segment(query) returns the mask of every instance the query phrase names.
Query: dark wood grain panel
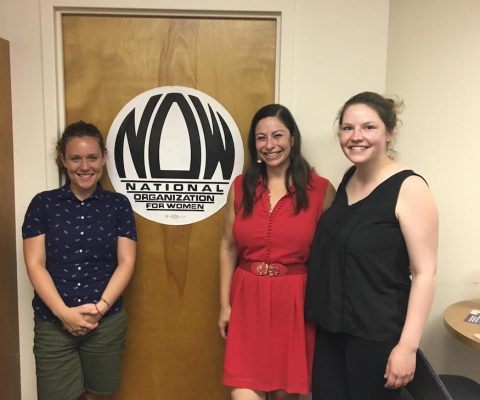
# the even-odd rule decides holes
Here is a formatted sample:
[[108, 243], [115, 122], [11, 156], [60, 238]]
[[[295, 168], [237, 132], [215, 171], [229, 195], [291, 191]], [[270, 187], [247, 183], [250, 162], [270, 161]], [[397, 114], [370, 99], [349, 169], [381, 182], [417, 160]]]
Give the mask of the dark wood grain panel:
[[9, 45], [8, 41], [0, 39], [0, 158], [1, 162], [0, 175], [0, 275], [0, 292], [2, 296], [0, 303], [0, 360], [0, 398], [7, 400], [20, 400], [19, 332], [18, 327], [17, 269], [16, 256], [15, 203], [14, 192], [12, 111], [11, 94]]

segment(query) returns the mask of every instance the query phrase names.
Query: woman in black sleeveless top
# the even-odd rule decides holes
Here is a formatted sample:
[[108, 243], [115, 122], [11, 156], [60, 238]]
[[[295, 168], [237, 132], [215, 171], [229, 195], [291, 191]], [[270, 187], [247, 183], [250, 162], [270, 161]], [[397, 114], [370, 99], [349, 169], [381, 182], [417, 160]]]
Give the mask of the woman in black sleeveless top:
[[335, 201], [319, 222], [310, 257], [306, 299], [306, 316], [317, 322], [317, 334], [313, 373], [313, 400], [376, 400], [399, 399], [400, 388], [410, 382], [415, 372], [416, 354], [420, 339], [431, 305], [434, 291], [438, 238], [438, 220], [437, 209], [427, 184], [421, 177], [392, 159], [391, 154], [397, 120], [397, 103], [373, 92], [364, 92], [353, 97], [345, 103], [338, 116], [338, 131], [341, 148], [348, 159], [354, 164], [346, 173], [339, 187]]

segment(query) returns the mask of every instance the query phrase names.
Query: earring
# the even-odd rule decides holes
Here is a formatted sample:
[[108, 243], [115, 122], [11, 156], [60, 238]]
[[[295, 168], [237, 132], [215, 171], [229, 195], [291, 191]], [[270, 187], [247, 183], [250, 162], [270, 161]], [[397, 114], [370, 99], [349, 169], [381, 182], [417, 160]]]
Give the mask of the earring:
[[257, 161], [257, 164], [261, 164], [262, 162], [262, 160], [261, 159], [257, 159], [256, 163]]

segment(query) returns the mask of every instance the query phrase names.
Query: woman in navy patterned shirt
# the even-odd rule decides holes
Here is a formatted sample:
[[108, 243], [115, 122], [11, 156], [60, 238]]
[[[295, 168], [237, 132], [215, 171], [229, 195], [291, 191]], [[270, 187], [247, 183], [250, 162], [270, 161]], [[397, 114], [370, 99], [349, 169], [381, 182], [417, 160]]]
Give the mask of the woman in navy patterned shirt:
[[126, 319], [121, 296], [133, 273], [136, 253], [136, 229], [131, 206], [127, 198], [122, 194], [104, 191], [99, 183], [106, 159], [106, 151], [102, 135], [94, 125], [81, 121], [67, 126], [57, 146], [59, 162], [67, 176], [67, 183], [61, 188], [40, 193], [35, 196], [28, 207], [22, 230], [24, 241], [24, 255], [29, 277], [35, 291], [33, 302], [35, 321], [34, 351], [36, 363], [38, 400], [107, 399], [117, 391], [120, 377], [120, 359], [126, 336]]

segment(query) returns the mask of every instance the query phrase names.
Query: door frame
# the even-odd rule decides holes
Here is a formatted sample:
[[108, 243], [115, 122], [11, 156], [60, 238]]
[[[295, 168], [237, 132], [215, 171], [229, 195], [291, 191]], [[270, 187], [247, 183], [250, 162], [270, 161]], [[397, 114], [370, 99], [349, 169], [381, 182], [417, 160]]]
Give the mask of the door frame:
[[295, 0], [244, 0], [227, 3], [223, 0], [210, 0], [202, 1], [201, 8], [197, 0], [163, 0], [160, 9], [158, 0], [142, 0], [141, 4], [136, 4], [133, 8], [128, 0], [85, 0], [80, 7], [77, 0], [41, 0], [40, 4], [41, 20], [41, 37], [43, 61], [44, 106], [45, 124], [45, 152], [47, 163], [46, 174], [48, 190], [58, 187], [60, 179], [57, 166], [52, 158], [48, 156], [51, 152], [51, 146], [57, 139], [57, 135], [65, 126], [63, 63], [61, 27], [62, 16], [66, 14], [81, 13], [92, 15], [108, 14], [109, 15], [172, 16], [247, 18], [264, 18], [277, 19], [277, 43], [275, 89], [275, 101], [286, 104], [291, 104], [292, 98], [293, 76], [295, 5]]
[[[42, 70], [44, 129], [44, 146], [42, 150], [45, 162], [45, 189], [57, 188], [61, 179], [52, 153], [52, 148], [65, 124], [63, 84], [63, 64], [61, 28], [62, 15], [68, 13], [76, 13], [120, 15], [199, 16], [245, 17], [258, 18], [266, 17], [277, 19], [277, 45], [275, 101], [285, 104], [292, 104], [293, 96], [294, 36], [295, 26], [295, 0], [203, 0], [200, 5], [198, 0], [140, 0], [134, 4], [131, 0], [38, 0], [41, 29], [40, 35], [42, 58]], [[29, 343], [33, 341], [33, 330], [30, 331], [31, 324], [27, 324], [29, 332], [23, 332], [21, 327], [26, 321], [20, 320], [20, 327], [21, 391], [27, 393], [33, 393], [36, 389], [31, 387], [36, 385], [34, 357]]]

